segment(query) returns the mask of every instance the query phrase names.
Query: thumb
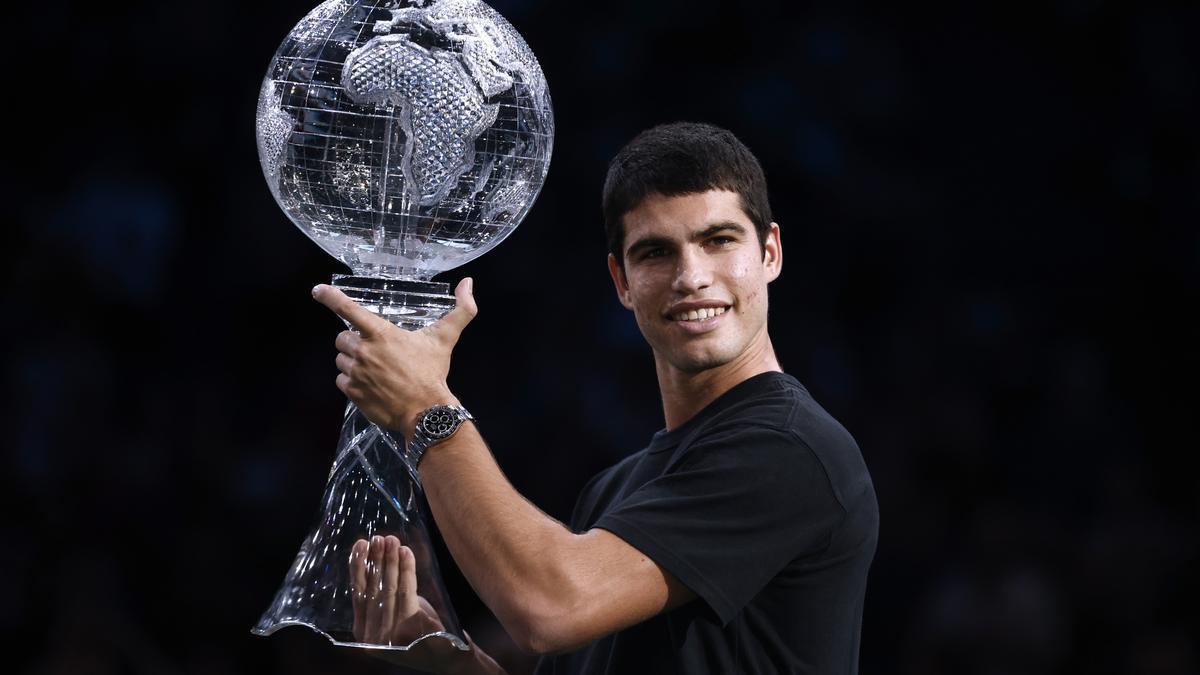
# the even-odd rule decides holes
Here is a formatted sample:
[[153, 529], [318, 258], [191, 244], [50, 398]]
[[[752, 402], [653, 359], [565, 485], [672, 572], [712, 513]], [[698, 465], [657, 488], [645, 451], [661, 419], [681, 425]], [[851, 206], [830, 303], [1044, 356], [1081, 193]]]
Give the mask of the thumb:
[[479, 312], [473, 294], [473, 278], [465, 277], [457, 286], [455, 290], [456, 307], [430, 327], [435, 331], [456, 343], [463, 330]]

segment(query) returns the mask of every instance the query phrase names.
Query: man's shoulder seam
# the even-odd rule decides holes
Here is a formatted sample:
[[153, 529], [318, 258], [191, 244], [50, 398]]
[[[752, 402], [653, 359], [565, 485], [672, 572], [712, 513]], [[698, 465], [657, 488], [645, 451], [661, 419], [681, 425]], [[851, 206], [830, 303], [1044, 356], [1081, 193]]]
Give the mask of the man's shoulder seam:
[[799, 444], [808, 452], [820, 468], [823, 476], [831, 494], [841, 510], [845, 515], [848, 511], [845, 501], [830, 474], [829, 469], [822, 457], [812, 447], [795, 429], [790, 428], [785, 431]]

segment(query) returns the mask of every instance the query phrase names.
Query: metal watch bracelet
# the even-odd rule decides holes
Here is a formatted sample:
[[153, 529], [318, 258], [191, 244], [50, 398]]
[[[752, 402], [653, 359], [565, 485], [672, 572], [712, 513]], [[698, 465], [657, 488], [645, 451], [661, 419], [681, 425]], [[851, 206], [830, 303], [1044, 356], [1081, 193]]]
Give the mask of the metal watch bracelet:
[[408, 453], [414, 467], [418, 466], [424, 455], [430, 447], [453, 436], [465, 421], [475, 419], [463, 406], [445, 405], [436, 405], [424, 411], [418, 416], [416, 426], [408, 444]]

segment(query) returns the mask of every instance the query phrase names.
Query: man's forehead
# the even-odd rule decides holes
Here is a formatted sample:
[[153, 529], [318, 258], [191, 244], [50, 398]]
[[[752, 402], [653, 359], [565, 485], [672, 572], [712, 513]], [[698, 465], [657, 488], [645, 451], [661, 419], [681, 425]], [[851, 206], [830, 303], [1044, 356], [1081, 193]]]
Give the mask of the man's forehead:
[[719, 224], [735, 224], [749, 229], [753, 225], [742, 209], [740, 196], [735, 192], [724, 190], [710, 190], [705, 192], [670, 196], [654, 193], [646, 197], [633, 209], [626, 213], [623, 219], [626, 243], [645, 236], [673, 238], [685, 238]]

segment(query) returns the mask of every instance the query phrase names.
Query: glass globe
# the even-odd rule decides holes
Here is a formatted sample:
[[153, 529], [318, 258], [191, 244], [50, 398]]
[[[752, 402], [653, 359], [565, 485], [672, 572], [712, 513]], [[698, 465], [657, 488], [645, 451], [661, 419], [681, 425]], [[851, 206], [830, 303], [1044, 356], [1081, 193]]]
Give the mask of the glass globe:
[[504, 239], [525, 216], [541, 188], [548, 169], [554, 132], [553, 113], [545, 78], [535, 56], [517, 31], [499, 14], [479, 0], [389, 1], [328, 0], [309, 13], [289, 34], [273, 58], [261, 88], [256, 125], [260, 161], [271, 192], [290, 219], [327, 252], [350, 267], [357, 277], [426, 279], [481, 255]]

